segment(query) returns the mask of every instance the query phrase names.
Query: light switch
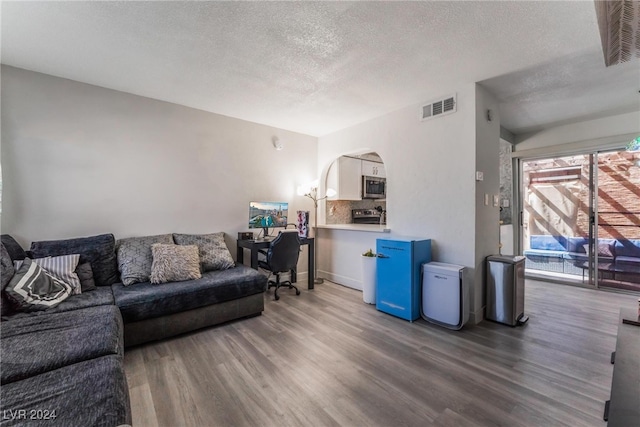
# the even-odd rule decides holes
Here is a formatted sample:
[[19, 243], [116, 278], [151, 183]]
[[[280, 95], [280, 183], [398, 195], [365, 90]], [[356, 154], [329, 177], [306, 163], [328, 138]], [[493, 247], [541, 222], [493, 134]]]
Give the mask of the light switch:
[[505, 207], [506, 208], [510, 206], [510, 203], [509, 199], [503, 199], [502, 202], [502, 207]]
[[489, 206], [489, 194], [486, 194], [485, 192], [484, 197], [484, 204], [485, 206]]
[[483, 181], [483, 172], [481, 171], [476, 171], [476, 181]]
[[493, 195], [493, 205], [494, 207], [498, 207], [499, 205], [499, 195]]

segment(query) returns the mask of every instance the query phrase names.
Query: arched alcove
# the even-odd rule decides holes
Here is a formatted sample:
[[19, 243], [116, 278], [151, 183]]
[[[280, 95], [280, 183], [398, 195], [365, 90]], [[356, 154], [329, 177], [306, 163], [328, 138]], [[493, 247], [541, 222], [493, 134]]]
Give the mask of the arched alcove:
[[[331, 188], [336, 191], [337, 195], [327, 198], [325, 205], [325, 224], [329, 225], [338, 224], [354, 224], [353, 210], [366, 211], [364, 217], [356, 218], [355, 222], [374, 224], [387, 224], [386, 193], [381, 198], [379, 194], [363, 192], [363, 186], [373, 188], [380, 182], [386, 191], [386, 170], [382, 159], [375, 151], [367, 151], [354, 154], [350, 154], [338, 157], [329, 165], [325, 178], [325, 188]], [[370, 177], [366, 182], [364, 177]], [[366, 183], [370, 183], [376, 181], [373, 185]]]

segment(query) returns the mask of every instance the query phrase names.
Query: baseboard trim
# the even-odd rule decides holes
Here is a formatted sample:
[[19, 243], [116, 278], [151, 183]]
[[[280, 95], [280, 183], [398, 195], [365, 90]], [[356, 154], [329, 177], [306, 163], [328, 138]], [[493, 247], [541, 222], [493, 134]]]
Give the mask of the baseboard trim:
[[326, 271], [318, 270], [318, 276], [338, 284], [358, 290], [362, 291], [362, 284], [361, 282], [349, 277], [340, 275], [330, 272]]

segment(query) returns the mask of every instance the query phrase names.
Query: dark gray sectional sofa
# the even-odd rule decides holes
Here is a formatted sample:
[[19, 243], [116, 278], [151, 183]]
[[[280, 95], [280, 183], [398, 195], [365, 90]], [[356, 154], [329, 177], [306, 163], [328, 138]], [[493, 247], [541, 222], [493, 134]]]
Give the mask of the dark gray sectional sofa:
[[[97, 289], [69, 297], [53, 308], [31, 312], [11, 312], [9, 305], [3, 300], [0, 334], [1, 383], [0, 426], [24, 425], [99, 426], [116, 426], [131, 423], [129, 396], [123, 365], [125, 347], [165, 338], [232, 320], [261, 314], [264, 308], [263, 294], [266, 288], [267, 277], [241, 264], [225, 270], [205, 272], [200, 279], [174, 283], [152, 284], [148, 282], [125, 286], [118, 282], [114, 235], [109, 234], [87, 238], [52, 242], [35, 242], [31, 248], [33, 256], [57, 256], [69, 251], [81, 254], [80, 262], [91, 262]], [[27, 255], [9, 236], [3, 235], [3, 241], [13, 261]]]

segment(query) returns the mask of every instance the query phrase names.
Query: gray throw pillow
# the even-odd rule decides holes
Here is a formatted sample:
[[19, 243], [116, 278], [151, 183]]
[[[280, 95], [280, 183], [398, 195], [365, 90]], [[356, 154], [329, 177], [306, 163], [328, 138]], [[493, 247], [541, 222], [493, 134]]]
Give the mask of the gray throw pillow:
[[70, 296], [72, 291], [71, 286], [47, 274], [44, 269], [30, 259], [26, 257], [21, 266], [16, 272], [14, 276], [6, 287], [6, 293], [17, 311], [34, 311], [45, 310], [56, 306]]
[[117, 246], [117, 260], [122, 282], [125, 286], [140, 282], [147, 282], [150, 278], [153, 260], [151, 246], [156, 243], [169, 244], [173, 244], [172, 234], [161, 235], [127, 238], [119, 240]]
[[230, 268], [234, 266], [234, 261], [226, 245], [223, 231], [217, 233], [197, 235], [183, 234], [172, 234], [177, 245], [195, 245], [198, 247], [202, 271], [221, 270]]
[[80, 280], [81, 288], [82, 293], [93, 290], [97, 289], [93, 275], [91, 264], [89, 262], [78, 265], [75, 272]]
[[200, 265], [200, 261], [198, 253], [198, 247], [194, 245], [185, 246], [161, 244], [152, 244], [152, 251], [153, 260], [150, 281], [155, 284], [198, 279], [201, 278]]

